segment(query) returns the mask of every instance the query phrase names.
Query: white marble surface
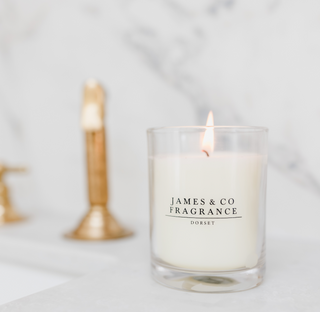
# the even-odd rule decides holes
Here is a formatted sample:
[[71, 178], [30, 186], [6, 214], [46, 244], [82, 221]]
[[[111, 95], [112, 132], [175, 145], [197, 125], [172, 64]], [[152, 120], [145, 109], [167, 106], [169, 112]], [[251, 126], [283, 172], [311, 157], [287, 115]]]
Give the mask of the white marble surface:
[[12, 301], [29, 295], [64, 283], [74, 278], [73, 276], [56, 272], [43, 270], [38, 268], [14, 264], [0, 261], [0, 274], [1, 278], [0, 283], [0, 305], [7, 303]]
[[320, 239], [318, 220], [320, 216], [320, 148], [317, 136], [320, 131], [320, 94], [318, 88], [320, 73], [320, 2], [315, 0], [197, 0], [113, 0], [109, 1], [93, 0], [0, 0], [0, 160], [10, 164], [25, 164], [30, 172], [20, 177], [8, 177], [14, 201], [24, 213], [32, 216], [43, 213], [79, 218], [87, 208], [83, 137], [79, 125], [82, 84], [87, 77], [96, 77], [104, 84], [109, 93], [107, 114], [111, 197], [111, 206], [115, 214], [122, 220], [134, 223], [148, 219], [146, 128], [154, 126], [204, 124], [207, 112], [212, 108], [217, 125], [259, 125], [270, 127], [270, 164], [268, 190], [268, 233], [295, 238]]
[[[242, 292], [229, 294], [199, 294], [174, 290], [159, 285], [151, 279], [149, 269], [150, 265], [147, 253], [147, 226], [140, 226], [135, 237], [130, 241], [120, 243], [104, 242], [104, 253], [114, 256], [118, 261], [106, 265], [104, 270], [92, 273], [64, 284], [12, 302], [1, 306], [0, 311], [48, 312], [117, 311], [193, 311], [213, 311], [278, 312], [318, 312], [320, 308], [320, 288], [319, 284], [320, 274], [319, 266], [320, 260], [320, 242], [311, 240], [298, 240], [276, 237], [267, 239], [267, 271], [265, 280], [262, 285], [254, 289]], [[73, 250], [81, 248], [70, 243], [69, 248]], [[68, 257], [71, 253], [66, 253], [61, 249], [61, 256]], [[43, 264], [49, 263], [48, 259], [44, 257]], [[101, 260], [104, 254], [100, 249]], [[83, 248], [84, 253], [89, 251]], [[3, 242], [0, 241], [0, 249]], [[10, 233], [6, 233], [7, 238]], [[61, 246], [65, 243], [60, 242]]]
[[19, 265], [27, 266], [63, 273], [77, 277], [93, 272], [100, 271], [119, 263], [124, 259], [130, 258], [131, 260], [136, 262], [149, 257], [148, 251], [149, 244], [148, 226], [140, 224], [130, 229], [134, 231], [134, 235], [124, 239], [105, 241], [96, 241], [94, 242], [73, 240], [65, 238], [63, 234], [67, 233], [75, 227], [75, 222], [71, 219], [47, 217], [48, 216], [40, 216], [28, 220], [21, 224], [13, 224], [0, 228], [0, 260]]

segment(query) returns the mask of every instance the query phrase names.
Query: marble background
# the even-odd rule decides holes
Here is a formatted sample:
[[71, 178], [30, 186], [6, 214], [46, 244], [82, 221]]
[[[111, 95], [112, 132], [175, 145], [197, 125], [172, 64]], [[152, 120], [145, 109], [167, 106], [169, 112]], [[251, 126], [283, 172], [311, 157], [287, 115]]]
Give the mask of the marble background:
[[111, 200], [112, 211], [122, 220], [134, 226], [137, 221], [148, 222], [148, 208], [146, 129], [150, 127], [172, 125], [204, 125], [209, 110], [214, 111], [216, 125], [251, 125], [270, 127], [270, 158], [267, 205], [268, 235], [320, 239], [320, 145], [318, 137], [320, 132], [320, 2], [316, 0], [57, 0], [0, 0], [0, 161], [13, 165], [24, 165], [28, 167], [28, 174], [8, 176], [13, 200], [19, 209], [30, 216], [37, 214], [57, 215], [79, 219], [87, 208], [84, 142], [79, 120], [83, 82], [91, 76], [102, 82], [108, 93], [107, 113]]

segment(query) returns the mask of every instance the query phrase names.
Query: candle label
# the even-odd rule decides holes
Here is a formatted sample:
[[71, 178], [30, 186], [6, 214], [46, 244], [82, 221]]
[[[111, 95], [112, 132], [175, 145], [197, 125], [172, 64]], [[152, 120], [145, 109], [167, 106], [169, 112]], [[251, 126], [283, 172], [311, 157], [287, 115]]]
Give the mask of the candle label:
[[165, 217], [171, 217], [180, 218], [191, 219], [191, 225], [215, 225], [215, 220], [222, 219], [241, 219], [242, 217], [239, 213], [238, 207], [236, 207], [234, 198], [219, 198], [218, 200], [211, 198], [207, 199], [203, 198], [172, 197], [170, 201], [168, 212]]

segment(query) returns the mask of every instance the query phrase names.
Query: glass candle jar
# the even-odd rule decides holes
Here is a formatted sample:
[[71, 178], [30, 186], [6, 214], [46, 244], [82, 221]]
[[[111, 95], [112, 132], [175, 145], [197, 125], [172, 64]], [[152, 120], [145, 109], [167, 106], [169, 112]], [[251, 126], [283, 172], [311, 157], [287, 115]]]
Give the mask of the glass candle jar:
[[267, 151], [267, 129], [260, 127], [222, 127], [177, 127], [155, 128], [148, 130], [149, 171], [152, 274], [155, 280], [168, 287], [198, 292], [232, 292], [253, 288], [261, 283], [265, 270], [265, 214]]

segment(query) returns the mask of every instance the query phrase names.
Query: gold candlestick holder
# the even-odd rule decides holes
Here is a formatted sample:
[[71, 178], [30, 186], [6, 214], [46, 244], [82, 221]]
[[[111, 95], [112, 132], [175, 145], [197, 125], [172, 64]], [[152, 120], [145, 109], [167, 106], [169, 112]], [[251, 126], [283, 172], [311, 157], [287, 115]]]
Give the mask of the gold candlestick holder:
[[69, 238], [83, 240], [103, 240], [114, 239], [129, 236], [132, 232], [122, 227], [110, 213], [107, 207], [108, 199], [107, 170], [105, 137], [104, 116], [104, 107], [105, 97], [103, 89], [96, 81], [90, 80], [85, 84], [84, 91], [84, 101], [82, 111], [82, 117], [81, 121], [86, 137], [86, 146], [88, 185], [90, 207], [89, 211], [74, 231], [65, 236]]
[[24, 172], [26, 168], [18, 167], [8, 167], [1, 164], [0, 165], [0, 225], [2, 224], [20, 221], [24, 219], [26, 219], [25, 218], [21, 216], [16, 212], [12, 206], [10, 201], [8, 188], [4, 182], [3, 179], [4, 174], [8, 172]]

